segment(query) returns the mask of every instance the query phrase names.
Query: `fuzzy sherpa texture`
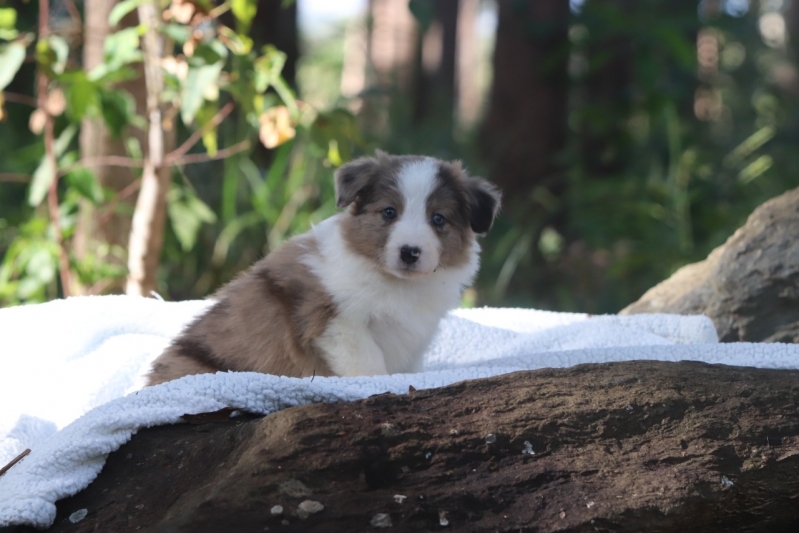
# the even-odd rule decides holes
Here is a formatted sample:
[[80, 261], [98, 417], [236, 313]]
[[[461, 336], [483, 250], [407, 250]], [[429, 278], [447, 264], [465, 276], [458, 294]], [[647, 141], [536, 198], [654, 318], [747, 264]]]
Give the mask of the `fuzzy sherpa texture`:
[[600, 316], [515, 309], [479, 309], [454, 311], [445, 319], [426, 356], [423, 373], [373, 377], [297, 379], [251, 373], [223, 373], [193, 376], [141, 390], [147, 367], [182, 327], [210, 304], [206, 301], [175, 303], [119, 296], [74, 298], [39, 305], [0, 310], [0, 337], [2, 341], [0, 388], [0, 467], [27, 447], [33, 451], [0, 479], [0, 526], [24, 524], [47, 528], [55, 518], [55, 501], [83, 490], [98, 474], [108, 454], [126, 442], [139, 428], [178, 422], [183, 414], [215, 411], [227, 407], [265, 414], [307, 403], [350, 401], [385, 392], [406, 393], [410, 385], [418, 389], [439, 387], [459, 381], [546, 367], [565, 367], [583, 363], [647, 359], [671, 361], [689, 360], [767, 368], [799, 368], [799, 346], [782, 344], [719, 343], [709, 318], [668, 315]]

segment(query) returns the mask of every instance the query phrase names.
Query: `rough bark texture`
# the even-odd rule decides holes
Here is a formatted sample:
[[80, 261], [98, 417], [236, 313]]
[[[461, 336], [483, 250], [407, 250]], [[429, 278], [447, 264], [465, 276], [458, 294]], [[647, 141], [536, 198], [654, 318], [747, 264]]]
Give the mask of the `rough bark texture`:
[[743, 227], [736, 231], [725, 244], [714, 250], [704, 261], [683, 267], [670, 278], [646, 292], [641, 299], [622, 310], [620, 314], [663, 312], [683, 314], [704, 314], [713, 319], [721, 340], [727, 342], [742, 341], [761, 342], [799, 342], [799, 187], [767, 202], [756, 209]]
[[[244, 418], [215, 424], [170, 426], [144, 430], [111, 456], [99, 477], [84, 492], [58, 503], [58, 519], [51, 531], [195, 531], [373, 531], [375, 515], [385, 512], [393, 525], [389, 531], [614, 531], [637, 532], [796, 531], [799, 526], [799, 421], [799, 371], [776, 371], [709, 365], [691, 362], [671, 363], [638, 361], [518, 373], [399, 396], [386, 394], [347, 404], [320, 404], [288, 409], [260, 419]], [[303, 519], [298, 507], [305, 499], [322, 503], [324, 510]], [[72, 525], [66, 517], [82, 508], [89, 511], [85, 519]], [[283, 506], [283, 514], [271, 514], [274, 505]]]

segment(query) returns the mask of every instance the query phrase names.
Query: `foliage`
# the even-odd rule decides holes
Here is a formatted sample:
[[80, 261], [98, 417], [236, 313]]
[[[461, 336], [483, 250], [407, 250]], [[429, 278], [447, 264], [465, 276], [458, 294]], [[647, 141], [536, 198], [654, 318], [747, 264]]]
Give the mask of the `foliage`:
[[[166, 85], [162, 98], [180, 119], [178, 126], [186, 143], [165, 158], [175, 167], [172, 190], [167, 196], [169, 224], [165, 256], [176, 260], [162, 267], [163, 292], [195, 297], [196, 291], [183, 284], [185, 265], [204, 263], [202, 257], [210, 257], [212, 278], [198, 281], [207, 290], [246, 265], [229, 257], [245, 236], [248, 248], [260, 239], [252, 234], [264, 233], [267, 249], [332, 212], [332, 203], [319, 200], [333, 196], [318, 184], [328, 184], [332, 168], [352, 157], [351, 141], [357, 141], [350, 115], [342, 110], [323, 114], [299, 101], [281, 75], [286, 55], [271, 46], [256, 51], [247, 33], [256, 12], [255, 0], [234, 0], [214, 7], [211, 3], [174, 1], [165, 5], [162, 30], [174, 45], [174, 51], [161, 59]], [[102, 186], [77, 148], [77, 133], [84, 118], [101, 118], [111, 135], [122, 139], [127, 147], [126, 166], [141, 167], [145, 150], [132, 132], [146, 127], [146, 118], [137, 114], [134, 98], [117, 84], [141, 75], [133, 67], [142, 60], [141, 39], [147, 28], [140, 26], [120, 29], [106, 37], [103, 62], [88, 72], [70, 57], [76, 53], [57, 32], [37, 41], [34, 31], [35, 5], [28, 8], [0, 8], [0, 37], [9, 41], [0, 48], [0, 89], [4, 89], [16, 78], [15, 102], [33, 103], [32, 84], [20, 89], [23, 79], [30, 83], [33, 74], [21, 67], [28, 54], [34, 54], [37, 69], [47, 76], [48, 102], [30, 112], [21, 105], [11, 105], [0, 133], [0, 139], [9, 139], [2, 174], [21, 182], [2, 186], [18, 197], [25, 193], [29, 206], [0, 216], [0, 250], [5, 251], [0, 274], [0, 304], [42, 301], [65, 293], [57, 278], [60, 254], [68, 255], [69, 275], [90, 291], [99, 291], [127, 272], [118, 266], [126, 251], [102, 246], [78, 257], [70, 247], [82, 202], [89, 202], [107, 216], [117, 208], [120, 194]], [[198, 186], [215, 163], [222, 141], [228, 145], [221, 182], [222, 199], [209, 187]], [[259, 169], [244, 152], [259, 138], [267, 148], [278, 148], [269, 167]], [[124, 0], [112, 9], [109, 19], [111, 27], [148, 0]], [[58, 215], [50, 218], [43, 203], [54, 180], [58, 180]], [[45, 120], [55, 119], [54, 159], [46, 156]], [[224, 26], [218, 17], [230, 9], [235, 27]], [[28, 123], [31, 129], [17, 138], [12, 130]], [[205, 154], [191, 150], [195, 139], [203, 141]], [[204, 162], [197, 173], [189, 165], [195, 161]], [[235, 108], [235, 118], [227, 123], [222, 120]], [[54, 235], [54, 222], [64, 241]], [[221, 200], [221, 209], [207, 203]]]
[[[799, 123], [796, 95], [797, 49], [794, 41], [762, 32], [764, 16], [787, 16], [779, 2], [734, 2], [587, 0], [569, 17], [569, 41], [552, 50], [552, 63], [569, 56], [567, 143], [555, 157], [566, 193], [560, 196], [541, 186], [530, 192], [529, 217], [523, 225], [503, 216], [485, 241], [481, 274], [470, 302], [613, 313], [684, 264], [701, 259], [731, 234], [755, 206], [797, 184]], [[395, 153], [420, 153], [462, 160], [474, 174], [484, 175], [491, 165], [483, 156], [478, 127], [453, 132], [436, 116], [421, 121], [414, 116], [412, 96], [397, 87], [366, 87], [357, 104], [374, 95], [380, 103], [381, 128], [374, 127], [366, 113], [356, 116], [345, 109], [352, 104], [339, 94], [346, 28], [340, 27], [307, 44], [298, 76], [300, 98], [281, 74], [287, 57], [273, 46], [256, 50], [248, 34], [257, 1], [233, 0], [224, 3], [167, 1], [163, 29], [175, 46], [163, 63], [171, 121], [181, 142], [196, 140], [199, 145], [175, 157], [158, 291], [172, 299], [203, 297], [284, 240], [334, 212], [331, 176], [335, 167], [378, 146]], [[108, 38], [104, 63], [89, 73], [81, 69], [68, 39], [55, 31], [46, 39], [36, 40], [35, 2], [9, 8], [0, 2], [0, 188], [0, 304], [41, 301], [63, 295], [58, 277], [60, 252], [45, 202], [51, 181], [58, 178], [58, 217], [72, 274], [85, 286], [100, 292], [110, 279], [126, 275], [118, 260], [126, 251], [104, 247], [78, 258], [69, 247], [82, 204], [89, 201], [103, 214], [116, 210], [120, 194], [103, 187], [77, 151], [78, 130], [83, 117], [101, 118], [112, 133], [124, 139], [130, 162], [140, 164], [144, 150], [130, 133], [145, 126], [128, 93], [118, 89], [117, 82], [135, 77], [144, 27], [121, 29]], [[55, 165], [47, 161], [42, 126], [43, 112], [55, 120]], [[36, 66], [49, 77], [47, 110], [33, 102]], [[415, 0], [408, 5], [424, 29], [433, 26], [433, 3]], [[146, 0], [123, 0], [110, 14], [114, 23]], [[534, 23], [527, 30], [533, 37], [552, 30]], [[219, 22], [227, 9], [230, 27]]]

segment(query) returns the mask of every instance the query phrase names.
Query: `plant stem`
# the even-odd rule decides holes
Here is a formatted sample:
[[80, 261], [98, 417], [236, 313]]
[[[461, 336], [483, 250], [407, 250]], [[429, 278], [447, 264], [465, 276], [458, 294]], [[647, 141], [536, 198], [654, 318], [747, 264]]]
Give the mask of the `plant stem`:
[[170, 183], [170, 169], [165, 163], [165, 155], [172, 144], [162, 126], [164, 107], [160, 99], [164, 89], [164, 81], [160, 61], [167, 49], [167, 40], [160, 32], [160, 11], [153, 1], [143, 3], [138, 8], [139, 21], [148, 29], [142, 39], [143, 59], [147, 96], [148, 137], [140, 189], [133, 217], [128, 248], [128, 267], [129, 273], [126, 285], [126, 294], [148, 296], [156, 287], [156, 276], [163, 244], [167, 204], [166, 197]]
[[[59, 258], [59, 270], [62, 288], [62, 293], [64, 297], [70, 296], [71, 286], [71, 276], [68, 257], [65, 249], [60, 225], [59, 214], [57, 162], [55, 151], [54, 119], [47, 109], [48, 91], [48, 76], [40, 66], [37, 73], [37, 106], [45, 113], [46, 119], [43, 133], [44, 137], [45, 159], [49, 161], [49, 168], [53, 169], [54, 174], [48, 190], [47, 198], [49, 214], [55, 242], [58, 248]], [[49, 0], [39, 0], [39, 40], [45, 40], [49, 35]]]

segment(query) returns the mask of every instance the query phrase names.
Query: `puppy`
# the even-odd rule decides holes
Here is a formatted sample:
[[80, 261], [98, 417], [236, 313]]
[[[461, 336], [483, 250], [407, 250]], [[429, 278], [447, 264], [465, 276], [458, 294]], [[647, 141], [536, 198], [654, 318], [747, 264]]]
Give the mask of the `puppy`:
[[498, 189], [484, 180], [468, 176], [459, 162], [446, 162], [423, 156], [392, 156], [378, 151], [375, 158], [361, 158], [341, 167], [335, 174], [337, 206], [348, 209], [324, 221], [306, 233], [293, 238], [214, 294], [215, 305], [189, 325], [154, 362], [148, 381], [150, 386], [188, 375], [221, 371], [250, 371], [289, 376], [351, 376], [416, 372], [422, 369], [423, 355], [445, 313], [459, 305], [462, 290], [470, 284], [478, 269], [480, 249], [475, 236], [489, 231], [501, 202]]

